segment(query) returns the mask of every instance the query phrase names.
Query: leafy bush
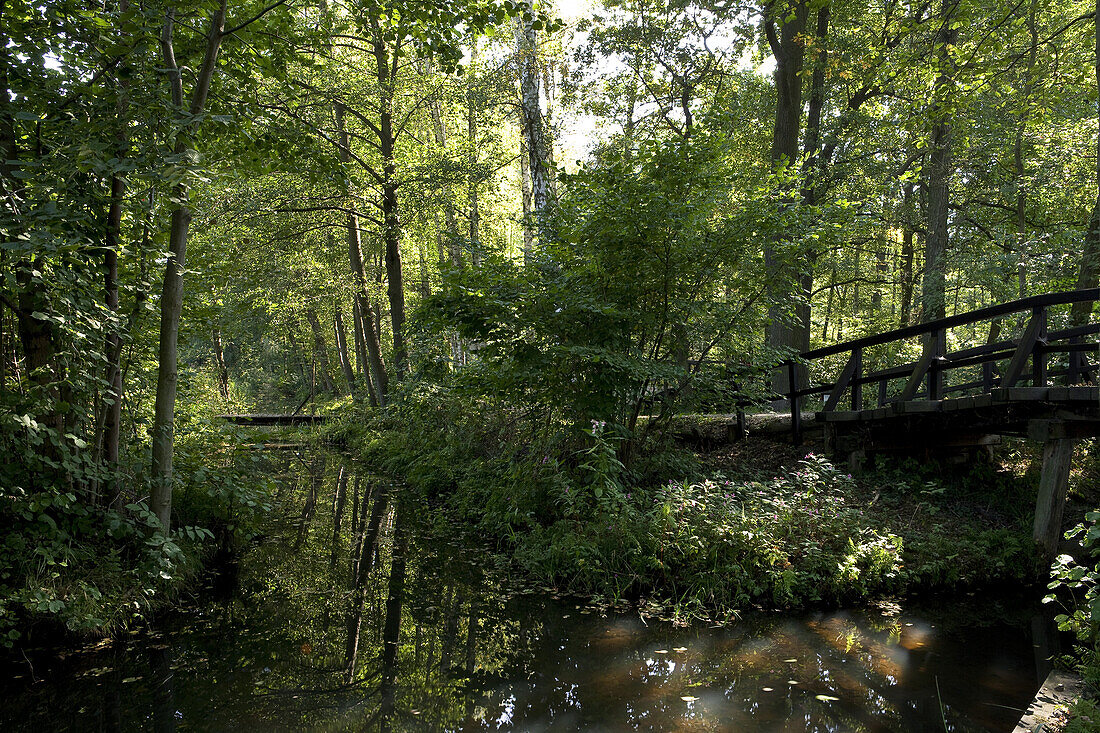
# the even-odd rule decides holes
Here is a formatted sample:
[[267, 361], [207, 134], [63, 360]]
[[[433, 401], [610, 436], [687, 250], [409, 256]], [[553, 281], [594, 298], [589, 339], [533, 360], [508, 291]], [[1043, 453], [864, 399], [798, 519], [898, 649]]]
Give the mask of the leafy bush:
[[[79, 634], [107, 634], [143, 617], [196, 573], [216, 530], [229, 536], [253, 526], [267, 503], [269, 488], [257, 482], [249, 469], [256, 456], [226, 455], [220, 462], [213, 446], [224, 445], [225, 437], [207, 429], [181, 435], [176, 467], [176, 517], [172, 534], [166, 535], [141, 494], [143, 455], [126, 456], [119, 472], [108, 474], [86, 444], [28, 416], [0, 411], [0, 451], [11, 458], [0, 464], [0, 577], [0, 644], [10, 645], [35, 622], [46, 622]], [[103, 498], [112, 480], [125, 480], [125, 506], [110, 506]]]
[[898, 536], [865, 527], [860, 510], [849, 502], [842, 489], [852, 480], [819, 456], [809, 455], [793, 472], [768, 482], [734, 482], [721, 478], [695, 482], [671, 481], [653, 491], [625, 491], [623, 507], [615, 512], [600, 510], [588, 521], [564, 520], [521, 539], [516, 555], [520, 562], [537, 575], [562, 582], [570, 589], [613, 596], [650, 591], [680, 601], [691, 599], [711, 606], [740, 607], [752, 603], [785, 606], [799, 606], [862, 597], [898, 587], [902, 542]]

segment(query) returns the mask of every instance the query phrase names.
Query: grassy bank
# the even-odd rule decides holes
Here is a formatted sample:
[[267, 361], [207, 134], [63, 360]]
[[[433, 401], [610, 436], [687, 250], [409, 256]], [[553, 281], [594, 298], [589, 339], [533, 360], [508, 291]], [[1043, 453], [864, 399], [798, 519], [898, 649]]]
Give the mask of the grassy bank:
[[646, 599], [672, 604], [680, 614], [720, 614], [750, 607], [793, 608], [855, 602], [889, 595], [961, 591], [996, 585], [1042, 582], [1044, 569], [1034, 553], [1029, 531], [1034, 492], [1033, 476], [992, 464], [952, 468], [912, 462], [884, 464], [854, 478], [821, 455], [758, 439], [702, 454], [665, 442], [653, 442], [626, 464], [619, 461], [618, 438], [598, 422], [580, 431], [548, 430], [483, 406], [459, 414], [434, 403], [430, 415], [418, 410], [415, 422], [396, 415], [369, 425], [332, 425], [327, 432], [380, 470], [391, 471], [496, 542], [526, 572], [547, 585], [607, 602]]

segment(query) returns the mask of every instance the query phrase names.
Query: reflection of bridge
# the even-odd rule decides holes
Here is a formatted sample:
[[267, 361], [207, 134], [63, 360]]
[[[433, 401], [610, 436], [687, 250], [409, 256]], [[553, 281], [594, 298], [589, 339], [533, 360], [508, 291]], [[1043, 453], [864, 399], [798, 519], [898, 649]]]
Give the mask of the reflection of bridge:
[[327, 416], [322, 415], [278, 414], [224, 414], [216, 416], [235, 425], [258, 426], [292, 426], [310, 424], [321, 424], [327, 420]]
[[[822, 401], [815, 419], [824, 425], [827, 443], [834, 452], [858, 462], [871, 453], [933, 451], [951, 447], [968, 448], [991, 445], [1002, 435], [1024, 436], [1044, 443], [1043, 466], [1035, 522], [1035, 538], [1051, 553], [1058, 541], [1074, 441], [1100, 435], [1100, 366], [1088, 358], [1100, 352], [1100, 323], [1049, 329], [1047, 325], [1068, 321], [1067, 305], [1100, 301], [1100, 288], [1026, 298], [804, 353], [782, 365], [788, 384], [798, 386], [784, 394], [791, 407], [791, 430], [797, 442], [803, 432], [803, 410], [815, 399]], [[981, 323], [989, 321], [986, 344], [966, 346]], [[1006, 330], [1021, 330], [1017, 338], [999, 339], [1002, 323]], [[1016, 329], [1013, 315], [1018, 317], [1023, 329]], [[907, 362], [907, 353], [917, 357]]]

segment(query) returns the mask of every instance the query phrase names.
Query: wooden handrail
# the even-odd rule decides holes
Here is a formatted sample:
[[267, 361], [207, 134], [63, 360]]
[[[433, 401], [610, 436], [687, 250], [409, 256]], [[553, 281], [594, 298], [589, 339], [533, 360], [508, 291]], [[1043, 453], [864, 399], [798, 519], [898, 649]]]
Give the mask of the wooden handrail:
[[1100, 287], [1060, 293], [1052, 293], [1020, 299], [932, 321], [805, 352], [799, 356], [797, 360], [811, 360], [846, 352], [857, 348], [861, 349], [923, 335], [941, 329], [948, 329], [1001, 316], [1037, 308], [1100, 300]]
[[[1083, 370], [1097, 371], [1081, 358], [1080, 354], [1098, 350], [1094, 346], [1080, 343], [1081, 337], [1100, 333], [1100, 323], [1047, 332], [1048, 307], [1100, 300], [1100, 287], [1029, 297], [805, 352], [796, 357], [784, 360], [778, 367], [787, 373], [789, 389], [782, 396], [790, 402], [793, 432], [797, 441], [801, 431], [801, 398], [816, 394], [827, 395], [824, 407], [826, 411], [834, 410], [847, 390], [851, 390], [851, 408], [857, 411], [862, 408], [862, 386], [879, 382], [879, 404], [886, 402], [886, 382], [892, 379], [909, 377], [899, 399], [912, 400], [923, 383], [927, 381], [928, 399], [940, 400], [946, 392], [960, 391], [959, 387], [944, 388], [943, 374], [948, 370], [979, 365], [983, 367], [982, 380], [966, 384], [967, 389], [981, 387], [987, 391], [996, 383], [1010, 388], [1026, 376], [1036, 386], [1046, 386], [1049, 377], [1067, 375], [1072, 382]], [[950, 329], [1025, 311], [1032, 313], [1019, 341], [1003, 341], [946, 353], [946, 331]], [[863, 351], [870, 347], [899, 341], [924, 336], [921, 358], [914, 362], [863, 375]], [[807, 362], [842, 353], [851, 354], [835, 383], [799, 388], [798, 372], [804, 373]], [[1048, 373], [1047, 362], [1052, 353], [1069, 353], [1069, 368]], [[1007, 358], [1009, 362], [1002, 376], [995, 378], [994, 363]], [[1057, 341], [1069, 341], [1062, 345], [1050, 345]], [[1025, 374], [1029, 362], [1032, 369]]]

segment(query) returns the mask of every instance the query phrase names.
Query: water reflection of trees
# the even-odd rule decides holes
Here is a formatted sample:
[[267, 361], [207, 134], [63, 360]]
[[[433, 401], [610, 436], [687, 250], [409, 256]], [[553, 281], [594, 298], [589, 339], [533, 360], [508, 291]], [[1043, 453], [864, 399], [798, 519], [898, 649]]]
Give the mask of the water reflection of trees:
[[[487, 730], [509, 720], [519, 729], [605, 726], [665, 729], [773, 729], [842, 730], [920, 729], [940, 712], [926, 672], [952, 660], [943, 651], [894, 619], [851, 618], [835, 613], [800, 621], [772, 616], [746, 621], [734, 630], [648, 628], [637, 618], [600, 619], [532, 597], [515, 598], [516, 581], [482, 549], [425, 511], [421, 503], [384, 478], [367, 475], [340, 458], [313, 456], [291, 460], [278, 499], [284, 528], [258, 539], [241, 561], [239, 587], [227, 600], [200, 605], [201, 612], [168, 621], [176, 629], [163, 638], [143, 641], [140, 654], [117, 651], [106, 672], [54, 694], [91, 700], [55, 704], [61, 714], [81, 706], [95, 712], [96, 724], [79, 730], [190, 729]], [[952, 730], [969, 730], [968, 712], [948, 708]], [[819, 693], [839, 699], [825, 706], [814, 699]]]
[[[295, 516], [292, 537], [252, 554], [246, 577], [263, 577], [243, 606], [279, 609], [258, 622], [268, 630], [264, 636], [279, 665], [267, 667], [251, 697], [251, 714], [284, 725], [365, 729], [449, 729], [474, 712], [472, 691], [522, 649], [522, 640], [535, 638], [537, 630], [529, 627], [524, 635], [503, 608], [508, 601], [501, 578], [481, 567], [487, 553], [469, 550], [446, 529], [424, 527], [422, 508], [383, 479], [360, 474], [346, 464], [330, 466], [317, 462], [299, 466], [288, 514]], [[485, 616], [492, 617], [491, 631], [482, 631]]]

